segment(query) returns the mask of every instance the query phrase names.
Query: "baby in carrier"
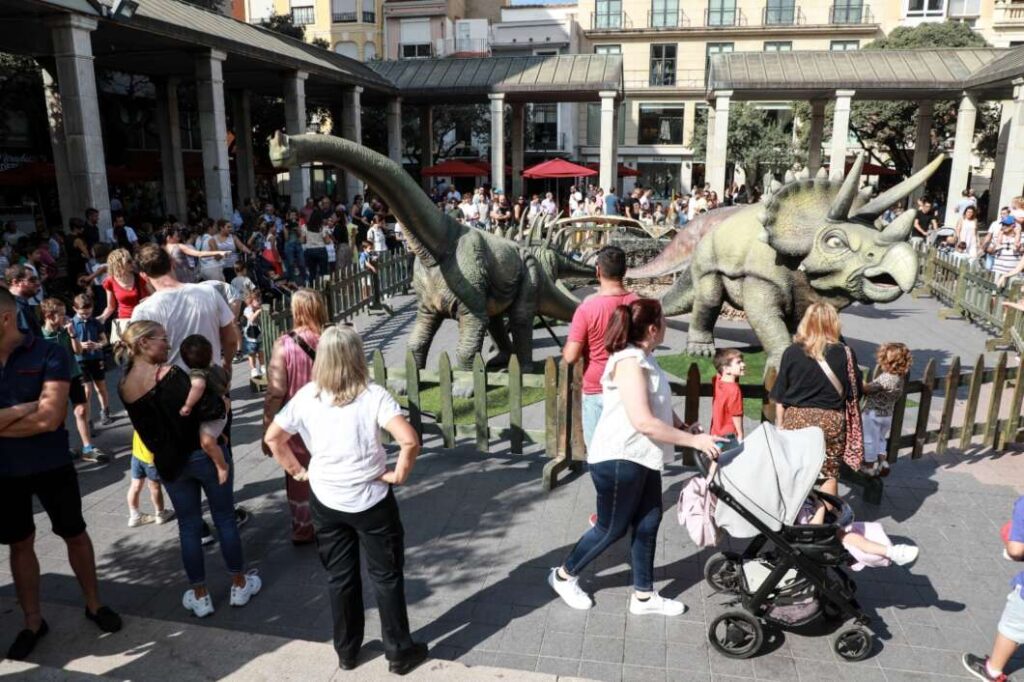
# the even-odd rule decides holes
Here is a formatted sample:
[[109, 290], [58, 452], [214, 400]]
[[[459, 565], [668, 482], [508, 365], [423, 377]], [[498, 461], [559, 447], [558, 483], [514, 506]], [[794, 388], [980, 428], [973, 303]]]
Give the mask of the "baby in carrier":
[[[851, 568], [857, 572], [865, 567], [882, 567], [894, 564], [901, 566], [912, 564], [918, 557], [919, 547], [909, 544], [893, 544], [878, 522], [854, 522], [837, 530], [837, 537], [855, 561]], [[801, 508], [796, 520], [797, 525], [820, 523], [819, 519], [824, 519], [826, 512], [825, 502], [820, 499], [809, 497]]]

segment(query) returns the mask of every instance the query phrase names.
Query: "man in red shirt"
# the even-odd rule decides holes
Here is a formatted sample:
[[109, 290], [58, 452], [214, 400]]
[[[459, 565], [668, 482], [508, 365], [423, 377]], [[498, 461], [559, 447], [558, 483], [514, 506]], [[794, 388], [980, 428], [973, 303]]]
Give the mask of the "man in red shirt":
[[713, 380], [713, 398], [711, 435], [731, 438], [733, 442], [722, 445], [723, 450], [733, 447], [744, 437], [743, 422], [743, 399], [738, 379], [745, 374], [745, 365], [741, 351], [734, 348], [718, 349], [713, 360], [717, 373]]
[[577, 308], [571, 323], [567, 342], [563, 349], [562, 358], [568, 363], [574, 363], [582, 358], [584, 365], [582, 412], [584, 440], [588, 448], [602, 409], [602, 393], [601, 380], [608, 358], [604, 343], [604, 337], [613, 312], [617, 306], [628, 304], [640, 297], [623, 287], [623, 279], [626, 269], [625, 253], [620, 247], [607, 246], [598, 251], [596, 273], [599, 283], [598, 290], [590, 296]]

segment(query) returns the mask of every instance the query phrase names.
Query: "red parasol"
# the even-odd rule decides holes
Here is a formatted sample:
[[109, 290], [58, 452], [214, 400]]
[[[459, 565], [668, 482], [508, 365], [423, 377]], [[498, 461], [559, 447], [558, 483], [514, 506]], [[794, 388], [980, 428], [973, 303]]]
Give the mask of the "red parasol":
[[522, 175], [527, 178], [564, 178], [587, 177], [597, 175], [598, 171], [558, 158], [542, 162], [524, 171]]
[[[617, 169], [617, 177], [636, 177], [640, 175], [639, 171], [624, 164], [620, 163]], [[587, 167], [599, 172], [599, 163], [588, 163]]]
[[421, 170], [421, 176], [436, 177], [478, 177], [486, 174], [481, 168], [476, 165], [459, 160], [449, 159], [433, 166], [428, 167]]

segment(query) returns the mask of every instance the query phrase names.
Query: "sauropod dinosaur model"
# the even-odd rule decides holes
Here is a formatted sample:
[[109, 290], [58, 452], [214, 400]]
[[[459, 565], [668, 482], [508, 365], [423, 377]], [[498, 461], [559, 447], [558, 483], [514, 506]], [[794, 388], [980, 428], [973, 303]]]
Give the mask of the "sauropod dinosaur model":
[[882, 230], [874, 226], [881, 213], [920, 188], [942, 163], [943, 157], [936, 158], [918, 173], [872, 199], [870, 188], [858, 190], [864, 161], [861, 154], [841, 183], [830, 181], [821, 172], [816, 179], [787, 177], [787, 184], [773, 186], [760, 204], [714, 210], [689, 223], [655, 260], [625, 273], [627, 278], [642, 279], [678, 272], [678, 279], [661, 299], [666, 315], [690, 313], [687, 352], [696, 355], [714, 354], [714, 327], [724, 301], [745, 312], [749, 323], [768, 354], [768, 366], [776, 366], [806, 308], [814, 301], [828, 301], [840, 309], [856, 301], [866, 303], [891, 302], [914, 287], [918, 270], [917, 254], [907, 242], [917, 212], [908, 209]]
[[[484, 335], [490, 330], [505, 360], [514, 351], [524, 372], [532, 371], [533, 320], [539, 314], [568, 322], [580, 302], [556, 281], [559, 276], [593, 277], [595, 270], [575, 262], [545, 245], [522, 245], [486, 231], [462, 225], [439, 210], [402, 168], [386, 157], [360, 145], [338, 137], [314, 134], [287, 136], [279, 131], [270, 139], [270, 156], [277, 167], [290, 167], [317, 161], [333, 164], [360, 177], [382, 197], [403, 226], [408, 244], [417, 257], [412, 282], [418, 297], [417, 319], [408, 344], [419, 368], [424, 368], [431, 341], [445, 317], [459, 322], [459, 337], [455, 357], [456, 369], [471, 369], [474, 356], [482, 350]], [[505, 323], [506, 316], [511, 330], [511, 345]]]

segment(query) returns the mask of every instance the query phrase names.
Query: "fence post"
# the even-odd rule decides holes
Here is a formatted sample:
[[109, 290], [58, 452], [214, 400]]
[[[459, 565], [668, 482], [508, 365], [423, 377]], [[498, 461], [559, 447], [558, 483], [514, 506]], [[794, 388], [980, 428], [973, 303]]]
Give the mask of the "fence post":
[[[387, 387], [387, 372], [381, 351], [378, 349], [373, 352], [372, 361], [374, 377], [374, 382], [385, 388]], [[390, 434], [385, 430], [381, 430], [381, 442], [386, 444], [391, 442]]]
[[523, 424], [522, 372], [517, 356], [513, 354], [509, 358], [508, 373], [509, 378], [508, 393], [510, 429], [510, 449], [512, 453], [522, 454], [524, 437]]
[[972, 440], [981, 387], [983, 382], [984, 364], [984, 355], [979, 355], [976, 361], [969, 386], [968, 399], [965, 409], [960, 441], [960, 449], [965, 450], [969, 447]]
[[[935, 384], [936, 364], [934, 358], [929, 360], [922, 378], [922, 388], [915, 428], [913, 449], [911, 457], [916, 460], [922, 456], [927, 434], [927, 428], [931, 406], [933, 399]], [[890, 454], [889, 462], [894, 463], [895, 458]]]
[[570, 434], [569, 438], [570, 454], [570, 466], [577, 471], [586, 457], [586, 451], [584, 443], [582, 421], [582, 403], [583, 361], [576, 361], [571, 368], [571, 383], [569, 396], [570, 420]]
[[896, 461], [900, 447], [899, 442], [902, 434], [903, 424], [905, 418], [907, 397], [905, 388], [894, 405], [890, 433], [886, 458], [888, 462], [892, 463]]
[[[557, 381], [555, 413], [553, 418], [548, 419], [549, 425], [554, 423], [554, 458], [545, 465], [542, 476], [542, 487], [548, 491], [552, 490], [557, 482], [557, 474], [569, 466], [570, 448], [568, 434], [570, 418], [569, 405], [571, 385], [569, 367], [564, 361], [557, 364]], [[549, 357], [548, 362], [554, 362]]]
[[[684, 402], [684, 413], [683, 420], [688, 425], [699, 423], [699, 416], [701, 385], [701, 377], [699, 367], [696, 362], [692, 362], [687, 371]], [[682, 448], [682, 463], [686, 466], [696, 466], [696, 454], [692, 448]]]
[[959, 388], [961, 365], [959, 355], [953, 361], [944, 382], [944, 400], [936, 446], [936, 453], [940, 455], [946, 451], [951, 435], [953, 414]]
[[1020, 423], [1020, 415], [1022, 404], [1024, 401], [1024, 365], [1018, 365], [1014, 377], [1014, 389], [1011, 401], [1009, 414], [999, 446], [999, 449], [1005, 448], [1007, 444], [1014, 440]]
[[557, 457], [557, 431], [558, 427], [557, 400], [557, 393], [558, 369], [554, 358], [550, 357], [545, 361], [544, 370], [545, 396], [545, 428], [546, 440], [545, 446], [547, 457]]
[[927, 295], [931, 292], [930, 285], [934, 280], [935, 266], [935, 255], [929, 250], [924, 257], [924, 265], [920, 281], [911, 292], [912, 298], [918, 298]]
[[[1015, 324], [1020, 311], [1014, 308], [1006, 308], [1002, 316], [999, 335], [995, 338], [986, 340], [986, 351], [991, 351], [998, 347], [1009, 345], [1012, 341], [1012, 336], [1011, 331]], [[1011, 301], [1019, 301], [1021, 297], [1021, 288], [1019, 283], [1014, 282], [1010, 287], [1006, 296], [1006, 300]], [[1002, 304], [996, 296], [994, 304], [998, 306]]]
[[999, 354], [992, 381], [989, 408], [983, 438], [983, 445], [995, 448], [998, 430], [998, 423], [1002, 394], [1005, 382], [1007, 359], [1007, 354], [1003, 352]]
[[489, 452], [488, 441], [487, 381], [485, 366], [481, 353], [477, 353], [473, 362], [473, 386], [474, 394], [473, 398], [476, 430], [476, 442], [477, 450], [484, 453]]
[[939, 310], [939, 318], [944, 319], [952, 315], [965, 315], [964, 301], [967, 291], [967, 287], [968, 281], [966, 276], [968, 272], [968, 265], [966, 259], [958, 265], [957, 283], [951, 307]]
[[455, 444], [455, 432], [452, 375], [451, 365], [448, 353], [443, 351], [439, 357], [439, 389], [441, 405], [441, 427], [443, 441], [446, 448], [453, 448]]
[[416, 431], [422, 443], [423, 430], [420, 400], [419, 371], [417, 367], [415, 358], [411, 350], [407, 350], [405, 366], [406, 366], [406, 378], [408, 411], [410, 424]]

